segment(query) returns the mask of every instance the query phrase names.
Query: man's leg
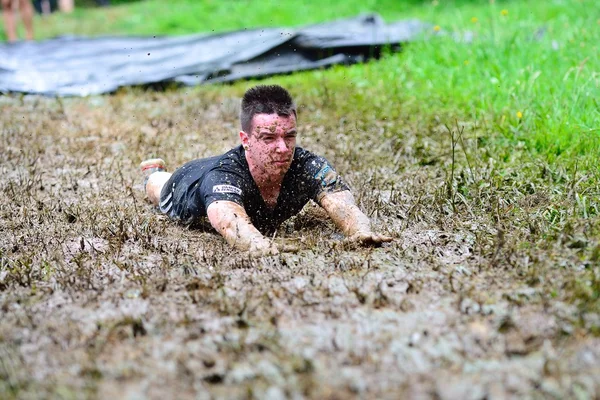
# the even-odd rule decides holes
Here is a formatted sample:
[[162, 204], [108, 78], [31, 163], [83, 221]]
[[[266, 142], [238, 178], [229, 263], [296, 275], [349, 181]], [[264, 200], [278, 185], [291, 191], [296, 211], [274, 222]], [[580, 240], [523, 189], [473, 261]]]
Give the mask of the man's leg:
[[171, 219], [179, 221], [185, 224], [191, 223], [201, 217], [206, 215], [197, 198], [200, 183], [207, 172], [221, 156], [217, 156], [209, 158], [192, 160], [186, 163], [171, 174], [167, 172], [163, 159], [150, 159], [142, 162], [140, 166], [145, 179], [143, 188], [150, 202], [159, 208], [162, 213], [168, 215]]
[[157, 158], [155, 159], [149, 159], [141, 162], [140, 167], [144, 177], [144, 183], [143, 183], [145, 192], [148, 198], [153, 205], [158, 206], [160, 201], [160, 195], [163, 187], [172, 175], [171, 173], [166, 172], [166, 165], [163, 159]]
[[12, 0], [1, 0], [3, 16], [6, 35], [9, 42], [13, 42], [17, 40], [16, 25], [13, 7]]
[[153, 173], [149, 176], [146, 184], [145, 189], [147, 196], [150, 201], [154, 206], [158, 206], [160, 201], [160, 197], [162, 189], [167, 182], [171, 178], [172, 173], [162, 171], [158, 171]]
[[59, 0], [58, 4], [61, 12], [69, 13], [73, 12], [74, 8], [74, 1], [72, 0]]
[[26, 40], [34, 40], [33, 21], [34, 10], [32, 5], [31, 0], [20, 0], [20, 8], [21, 16], [26, 32]]

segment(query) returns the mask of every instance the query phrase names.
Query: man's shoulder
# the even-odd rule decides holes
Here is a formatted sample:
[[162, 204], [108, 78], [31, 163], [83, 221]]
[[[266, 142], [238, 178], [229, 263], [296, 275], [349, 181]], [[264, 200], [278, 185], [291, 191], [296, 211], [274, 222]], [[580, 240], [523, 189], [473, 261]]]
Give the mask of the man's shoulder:
[[244, 174], [248, 169], [247, 163], [244, 155], [240, 145], [219, 156], [214, 157], [214, 162], [213, 162], [209, 172], [231, 172], [235, 173]]
[[296, 146], [294, 156], [294, 161], [301, 163], [315, 159], [319, 159], [324, 158], [313, 152], [298, 146]]
[[217, 196], [218, 199], [225, 200], [231, 200], [233, 196], [242, 196], [249, 188], [250, 175], [246, 160], [241, 147], [237, 147], [219, 156], [215, 156], [214, 159], [206, 173], [201, 189], [202, 193], [206, 196]]
[[238, 145], [220, 156], [220, 160], [229, 160], [240, 161], [245, 158], [243, 150], [241, 145]]
[[251, 176], [244, 156], [240, 148], [235, 148], [219, 156], [215, 156], [214, 160], [208, 168], [202, 181], [202, 189], [203, 193], [234, 193], [240, 195], [248, 189]]
[[329, 161], [325, 157], [313, 152], [300, 147], [296, 147], [296, 151], [294, 157], [294, 163], [296, 167], [297, 171], [306, 170], [310, 171], [314, 171], [315, 168], [319, 169], [325, 165], [330, 165]]

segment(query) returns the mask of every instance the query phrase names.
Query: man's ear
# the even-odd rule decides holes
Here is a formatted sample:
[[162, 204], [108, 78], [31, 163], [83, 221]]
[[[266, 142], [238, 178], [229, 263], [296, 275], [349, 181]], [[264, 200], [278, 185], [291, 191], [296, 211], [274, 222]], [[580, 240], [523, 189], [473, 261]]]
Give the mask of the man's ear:
[[240, 131], [239, 134], [240, 140], [242, 144], [242, 146], [246, 149], [248, 145], [249, 139], [249, 135], [244, 131]]

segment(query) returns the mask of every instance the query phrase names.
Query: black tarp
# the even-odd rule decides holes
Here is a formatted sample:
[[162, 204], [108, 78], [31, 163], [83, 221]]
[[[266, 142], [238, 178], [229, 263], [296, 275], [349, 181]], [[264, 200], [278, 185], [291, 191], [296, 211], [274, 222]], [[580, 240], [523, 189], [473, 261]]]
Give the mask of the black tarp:
[[376, 14], [362, 16], [294, 29], [279, 28], [249, 29], [217, 34], [202, 34], [174, 37], [62, 37], [36, 42], [22, 42], [11, 44], [0, 44], [0, 91], [65, 96], [80, 96], [111, 92], [120, 87], [168, 82], [178, 82], [185, 85], [195, 85], [207, 82], [230, 82], [235, 80], [318, 68], [338, 64], [352, 64], [380, 54], [382, 48], [387, 46], [397, 51], [401, 44], [418, 38], [431, 25], [414, 20], [387, 24]]

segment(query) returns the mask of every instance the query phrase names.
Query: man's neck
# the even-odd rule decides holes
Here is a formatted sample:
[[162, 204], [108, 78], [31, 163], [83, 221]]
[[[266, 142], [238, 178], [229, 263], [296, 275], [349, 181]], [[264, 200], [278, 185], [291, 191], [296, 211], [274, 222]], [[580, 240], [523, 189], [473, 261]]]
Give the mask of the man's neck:
[[249, 166], [251, 175], [257, 186], [265, 204], [270, 208], [275, 208], [278, 200], [281, 189], [283, 178], [283, 176], [275, 175], [277, 176], [269, 175], [268, 173], [250, 165]]
[[257, 186], [261, 192], [268, 192], [279, 191], [281, 187], [283, 181], [284, 175], [273, 175], [249, 163], [250, 172]]

